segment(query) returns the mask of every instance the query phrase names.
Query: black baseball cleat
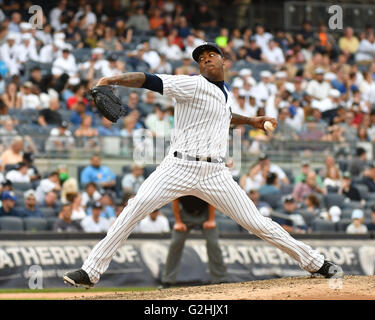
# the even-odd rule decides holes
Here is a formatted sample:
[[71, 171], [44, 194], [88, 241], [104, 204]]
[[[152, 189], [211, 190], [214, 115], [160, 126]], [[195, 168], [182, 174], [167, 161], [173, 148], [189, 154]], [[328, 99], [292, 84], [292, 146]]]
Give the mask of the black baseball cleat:
[[326, 278], [333, 278], [331, 277], [338, 278], [342, 278], [344, 274], [344, 273], [341, 267], [327, 260], [324, 260], [324, 262], [322, 266], [316, 273], [323, 275]]
[[81, 269], [78, 270], [66, 273], [63, 278], [65, 283], [69, 284], [72, 286], [78, 287], [80, 286], [85, 287], [87, 290], [95, 285], [90, 281], [88, 274], [83, 270]]

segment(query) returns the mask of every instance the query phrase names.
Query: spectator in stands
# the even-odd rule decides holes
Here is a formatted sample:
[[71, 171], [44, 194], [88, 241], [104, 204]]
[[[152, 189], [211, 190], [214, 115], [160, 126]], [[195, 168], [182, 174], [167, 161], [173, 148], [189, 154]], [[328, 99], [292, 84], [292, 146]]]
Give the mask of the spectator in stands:
[[0, 200], [1, 198], [2, 205], [0, 208], [0, 217], [7, 216], [20, 216], [20, 213], [16, 210], [14, 209], [17, 198], [13, 191], [2, 191]]
[[49, 104], [49, 108], [43, 109], [39, 111], [38, 121], [39, 125], [43, 126], [44, 127], [48, 125], [57, 125], [61, 123], [62, 121], [62, 117], [58, 110], [59, 110], [59, 106], [60, 107], [58, 98], [54, 97], [50, 99]]
[[122, 186], [123, 192], [130, 192], [136, 194], [138, 191], [141, 185], [144, 181], [145, 179], [143, 175], [144, 173], [144, 166], [140, 163], [134, 162], [131, 167], [131, 172], [125, 175], [122, 180], [121, 184]]
[[70, 121], [75, 127], [78, 127], [82, 122], [82, 118], [84, 115], [88, 115], [91, 116], [93, 121], [92, 122], [94, 126], [95, 124], [94, 113], [91, 111], [87, 109], [87, 106], [84, 101], [80, 101], [75, 104], [74, 105], [74, 111], [71, 116]]
[[83, 103], [85, 107], [86, 108], [89, 104], [88, 100], [85, 98], [84, 93], [84, 87], [82, 84], [78, 84], [73, 87], [74, 96], [71, 97], [67, 99], [66, 104], [67, 102], [67, 108], [71, 110], [76, 110], [78, 109], [77, 113], [82, 114], [82, 110], [81, 112], [82, 107], [79, 107], [79, 103]]
[[164, 29], [161, 27], [160, 27], [155, 30], [155, 35], [150, 37], [149, 45], [152, 50], [160, 50], [158, 49], [164, 46], [167, 45], [167, 38], [166, 40]]
[[24, 148], [24, 141], [22, 137], [20, 136], [15, 136], [13, 140], [11, 146], [7, 149], [1, 154], [0, 161], [1, 171], [4, 171], [6, 166], [9, 165], [13, 165], [23, 161], [23, 159], [22, 152]]
[[127, 22], [127, 27], [129, 28], [133, 28], [136, 30], [145, 31], [149, 31], [150, 29], [149, 21], [147, 17], [144, 13], [144, 9], [143, 6], [139, 5], [140, 6], [137, 6], [135, 14], [131, 15], [128, 21]]
[[279, 110], [278, 115], [278, 124], [275, 131], [273, 133], [273, 138], [279, 140], [286, 140], [288, 141], [293, 140], [297, 140], [298, 136], [295, 129], [289, 124], [288, 124], [286, 120], [291, 116], [289, 109], [286, 107], [284, 107]]
[[331, 167], [328, 171], [327, 174], [324, 179], [323, 184], [325, 188], [326, 188], [328, 192], [337, 192], [340, 187], [341, 183], [341, 178], [339, 169], [335, 167]]
[[352, 201], [361, 201], [362, 199], [360, 194], [358, 190], [352, 182], [352, 177], [350, 173], [351, 172], [345, 171], [342, 176], [341, 186], [340, 187], [338, 191], [339, 194], [342, 194], [347, 198]]
[[316, 69], [315, 70], [315, 79], [310, 81], [307, 86], [306, 91], [307, 93], [315, 99], [319, 101], [327, 98], [331, 89], [331, 85], [326, 81], [324, 81], [324, 76], [325, 72], [323, 68], [318, 68]]
[[207, 3], [200, 3], [198, 9], [194, 13], [192, 17], [192, 23], [193, 27], [199, 29], [207, 27], [211, 27], [216, 26], [216, 21], [213, 15], [209, 12]]
[[19, 162], [19, 163], [15, 165], [15, 167], [6, 173], [5, 178], [13, 183], [28, 183], [30, 182], [30, 178], [28, 174], [28, 167], [26, 163], [24, 162]]
[[120, 130], [118, 127], [114, 126], [112, 122], [104, 117], [103, 116], [101, 120], [102, 124], [97, 129], [99, 136], [120, 136]]
[[17, 97], [18, 85], [14, 82], [10, 82], [6, 87], [6, 88], [5, 92], [1, 95], [1, 98], [7, 109], [8, 110], [16, 108], [17, 104]]
[[134, 231], [134, 232], [145, 233], [159, 233], [170, 232], [170, 228], [168, 220], [159, 210], [155, 210], [149, 215], [140, 222], [139, 223]]
[[363, 178], [362, 183], [366, 185], [368, 187], [368, 191], [371, 192], [375, 192], [375, 162], [373, 162], [369, 165], [369, 169], [364, 171], [363, 174]]
[[99, 40], [98, 45], [100, 47], [107, 51], [118, 51], [123, 50], [123, 49], [120, 42], [116, 36], [114, 31], [111, 27], [107, 26], [104, 30], [104, 34], [103, 38]]
[[72, 77], [77, 76], [78, 68], [74, 57], [71, 53], [71, 49], [70, 45], [66, 44], [63, 48], [62, 51], [62, 55], [56, 59], [53, 63], [52, 68], [52, 74], [56, 79], [60, 76], [65, 73], [70, 77]]
[[41, 102], [39, 96], [34, 93], [36, 91], [33, 91], [34, 87], [35, 87], [31, 81], [26, 81], [21, 88], [20, 91], [17, 96], [16, 107], [17, 108], [24, 110], [30, 109], [34, 110], [38, 110], [41, 109]]
[[274, 195], [279, 194], [281, 197], [281, 192], [279, 188], [279, 185], [278, 178], [277, 174], [273, 172], [269, 172], [267, 175], [265, 185], [259, 188], [259, 192], [260, 196], [273, 194]]
[[262, 53], [262, 60], [267, 63], [273, 65], [277, 67], [279, 67], [284, 64], [285, 60], [284, 55], [282, 51], [278, 45], [277, 42], [271, 39], [270, 41], [269, 39], [268, 45], [263, 48]]
[[366, 36], [361, 40], [359, 44], [358, 49], [355, 55], [355, 61], [360, 64], [368, 64], [372, 62], [375, 56], [375, 36], [373, 32], [366, 34]]
[[166, 109], [162, 106], [159, 104], [155, 104], [154, 107], [154, 111], [151, 115], [150, 113], [145, 120], [146, 127], [152, 132], [153, 137], [169, 137], [171, 133], [171, 126], [166, 116]]
[[91, 210], [91, 215], [86, 216], [81, 222], [81, 225], [83, 229], [83, 231], [88, 232], [107, 232], [109, 228], [110, 225], [109, 220], [101, 215], [102, 209], [102, 205], [100, 202], [96, 202], [92, 205]]
[[320, 212], [320, 202], [318, 198], [315, 194], [311, 194], [307, 196], [304, 201], [305, 209], [307, 212], [311, 212], [316, 214], [318, 216]]
[[101, 188], [110, 190], [114, 188], [116, 183], [115, 178], [115, 174], [111, 171], [109, 167], [101, 165], [101, 159], [99, 155], [95, 154], [91, 157], [91, 164], [82, 170], [80, 180], [83, 185], [92, 182]]
[[174, 44], [174, 37], [171, 33], [167, 38], [167, 45], [163, 47], [160, 48], [160, 52], [166, 55], [167, 60], [178, 61], [176, 60], [181, 60], [183, 55], [182, 51], [178, 45]]
[[30, 178], [30, 180], [31, 182], [35, 182], [41, 178], [41, 176], [38, 169], [37, 168], [34, 164], [34, 154], [31, 152], [24, 152], [23, 155], [23, 162], [25, 162], [27, 164], [28, 170], [27, 172]]
[[6, 120], [5, 120], [2, 127], [0, 127], [0, 141], [2, 145], [3, 148], [9, 148], [10, 144], [11, 145], [14, 138], [14, 137], [18, 135], [18, 133], [16, 129], [15, 130], [14, 121], [10, 118]]
[[16, 32], [8, 32], [6, 39], [7, 41], [1, 45], [0, 50], [0, 55], [3, 62], [5, 62], [11, 76], [16, 75], [18, 75], [20, 71], [20, 66], [16, 58], [18, 54], [19, 49], [19, 45], [17, 43], [18, 36]]
[[61, 190], [60, 182], [59, 177], [59, 173], [56, 171], [52, 171], [47, 178], [41, 180], [36, 190], [36, 196], [38, 203], [42, 203], [45, 198], [45, 195], [51, 191], [60, 192]]
[[52, 209], [56, 214], [60, 211], [61, 207], [61, 205], [58, 199], [58, 194], [57, 192], [52, 190], [52, 191], [47, 192], [41, 202], [37, 201], [40, 206], [43, 207]]
[[56, 222], [53, 228], [53, 231], [58, 232], [77, 232], [82, 231], [82, 228], [79, 222], [79, 221], [71, 219], [72, 215], [72, 204], [70, 203], [66, 203], [62, 204], [61, 210], [58, 217], [59, 218]]
[[316, 179], [316, 173], [313, 171], [309, 171], [306, 175], [306, 179], [294, 185], [293, 192], [292, 192], [294, 199], [298, 202], [302, 202], [306, 196], [310, 195], [312, 193], [325, 194], [327, 190], [323, 187], [321, 187], [317, 184]]
[[53, 152], [66, 152], [71, 150], [74, 146], [75, 141], [71, 131], [67, 129], [69, 125], [67, 121], [62, 121], [58, 124], [57, 128], [53, 128], [51, 131], [49, 136], [46, 142], [46, 151]]
[[354, 209], [352, 213], [351, 220], [352, 218], [352, 223], [348, 225], [346, 229], [346, 233], [351, 234], [363, 234], [368, 232], [367, 226], [363, 224], [364, 214], [362, 210], [360, 209]]
[[368, 231], [375, 231], [375, 205], [372, 205], [371, 208], [371, 222], [370, 222], [366, 224]]
[[270, 211], [272, 211], [271, 207], [270, 206], [267, 202], [261, 201], [259, 200], [260, 196], [259, 191], [255, 189], [251, 189], [248, 194], [250, 199], [251, 199], [258, 210], [261, 210], [262, 208], [266, 208]]
[[90, 150], [92, 150], [98, 146], [99, 142], [98, 138], [99, 134], [97, 129], [92, 127], [92, 123], [93, 119], [91, 115], [85, 113], [82, 117], [82, 122], [78, 129], [74, 132], [75, 137], [80, 141], [79, 145], [83, 146], [83, 148]]
[[97, 189], [97, 187], [95, 183], [91, 182], [89, 183], [87, 183], [85, 187], [85, 191], [82, 194], [82, 198], [81, 205], [86, 208], [90, 206], [95, 202], [99, 201], [100, 200], [102, 196]]
[[[310, 166], [310, 162], [307, 160], [302, 160], [301, 164], [301, 168], [299, 173], [295, 176], [294, 183], [295, 184], [305, 181], [306, 181], [306, 178], [309, 172], [313, 171], [312, 170]], [[321, 177], [319, 176], [321, 175], [316, 175], [316, 183], [319, 187], [323, 187], [323, 182]]]
[[192, 62], [191, 55], [185, 52], [183, 55], [183, 57], [182, 66], [181, 66], [177, 68], [176, 69], [174, 74], [179, 75], [194, 75], [199, 74], [199, 73], [198, 69], [194, 66], [193, 67]]
[[30, 189], [24, 192], [24, 196], [25, 204], [24, 208], [20, 209], [20, 215], [23, 217], [44, 217], [43, 213], [40, 210], [37, 206], [36, 195], [36, 194], [35, 190], [31, 189]]
[[292, 233], [294, 229], [293, 226], [293, 221], [289, 215], [290, 213], [294, 212], [296, 207], [294, 197], [290, 195], [285, 197], [284, 196], [283, 204], [285, 205], [284, 206], [283, 210], [279, 213], [282, 213], [282, 216], [278, 216], [277, 213], [272, 217], [272, 221], [273, 220], [281, 225], [287, 232]]
[[156, 73], [160, 73], [171, 74], [173, 70], [171, 63], [168, 62], [166, 54], [164, 52], [160, 52], [160, 60], [159, 65], [155, 68], [150, 70], [150, 72]]
[[82, 196], [80, 192], [76, 192], [78, 193], [68, 193], [66, 197], [67, 201], [72, 204], [72, 212], [71, 219], [81, 221], [86, 217], [86, 213], [85, 209], [82, 205]]
[[355, 157], [352, 158], [348, 163], [348, 170], [351, 174], [353, 176], [359, 176], [364, 172], [366, 165], [367, 158], [366, 151], [363, 147], [357, 147]]

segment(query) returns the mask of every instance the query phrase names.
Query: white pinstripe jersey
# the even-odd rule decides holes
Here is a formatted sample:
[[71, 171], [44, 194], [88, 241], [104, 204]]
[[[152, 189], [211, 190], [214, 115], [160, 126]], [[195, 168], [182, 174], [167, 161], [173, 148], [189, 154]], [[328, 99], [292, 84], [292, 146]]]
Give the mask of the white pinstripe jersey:
[[171, 142], [170, 152], [178, 151], [192, 156], [213, 157], [225, 157], [229, 135], [229, 129], [231, 118], [231, 109], [232, 99], [227, 87], [223, 86], [227, 94], [227, 101], [224, 93], [218, 86], [211, 82], [201, 75], [193, 76], [156, 74], [163, 82], [163, 95], [174, 97], [176, 101], [174, 116], [175, 127], [173, 131]]

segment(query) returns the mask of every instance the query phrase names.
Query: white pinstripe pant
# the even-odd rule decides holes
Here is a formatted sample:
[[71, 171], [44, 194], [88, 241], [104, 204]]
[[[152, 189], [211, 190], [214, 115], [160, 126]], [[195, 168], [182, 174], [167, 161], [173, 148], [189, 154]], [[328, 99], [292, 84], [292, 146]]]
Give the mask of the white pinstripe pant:
[[298, 262], [300, 267], [310, 272], [316, 272], [322, 265], [325, 257], [302, 242], [295, 239], [277, 223], [268, 218], [261, 215], [245, 192], [233, 179], [225, 164], [210, 163], [202, 161], [190, 161], [181, 159], [168, 155], [151, 175], [144, 181], [135, 197], [131, 199], [109, 230], [105, 238], [96, 245], [84, 263], [82, 268], [88, 273], [90, 280], [94, 283], [98, 282], [101, 274], [105, 272], [114, 254], [128, 237], [138, 223], [150, 213], [177, 198], [186, 195], [194, 195], [206, 201], [228, 216], [243, 227], [262, 239], [277, 247], [288, 254]]

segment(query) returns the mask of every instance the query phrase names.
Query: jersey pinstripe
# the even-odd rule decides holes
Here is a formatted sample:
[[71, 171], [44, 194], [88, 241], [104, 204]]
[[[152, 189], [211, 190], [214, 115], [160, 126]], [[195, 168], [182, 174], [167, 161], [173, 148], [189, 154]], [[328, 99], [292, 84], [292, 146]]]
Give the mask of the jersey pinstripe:
[[[176, 98], [175, 113], [175, 127], [173, 131], [170, 149], [171, 152], [178, 151], [192, 156], [215, 157], [225, 157], [229, 133], [229, 129], [231, 117], [231, 107], [232, 99], [229, 94], [227, 102], [223, 92], [219, 87], [202, 76], [170, 75], [166, 75], [156, 74], [163, 80], [163, 95]], [[226, 86], [224, 90], [228, 91]]]

